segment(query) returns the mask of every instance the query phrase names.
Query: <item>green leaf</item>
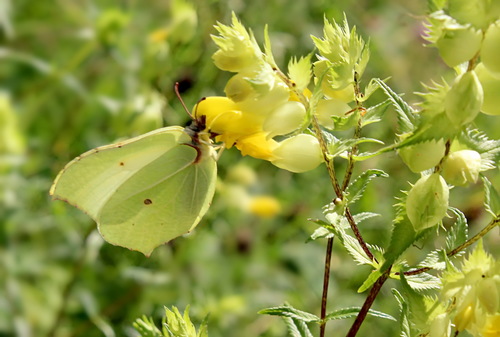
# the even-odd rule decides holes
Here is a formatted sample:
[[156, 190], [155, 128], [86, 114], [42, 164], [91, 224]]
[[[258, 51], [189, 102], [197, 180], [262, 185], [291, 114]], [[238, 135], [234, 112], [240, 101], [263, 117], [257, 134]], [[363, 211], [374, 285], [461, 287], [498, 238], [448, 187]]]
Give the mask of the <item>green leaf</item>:
[[446, 252], [443, 250], [437, 250], [430, 252], [426, 257], [418, 266], [420, 268], [424, 267], [428, 267], [437, 270], [444, 270], [446, 267], [446, 259], [447, 261]]
[[310, 82], [312, 74], [311, 67], [311, 63], [312, 53], [304, 57], [301, 57], [298, 61], [294, 56], [290, 61], [288, 65], [288, 75], [290, 79], [294, 82], [298, 91], [301, 92], [305, 90], [308, 86]]
[[341, 156], [342, 157], [347, 157], [347, 151], [351, 151], [352, 147], [363, 143], [372, 143], [383, 144], [383, 142], [379, 140], [372, 138], [364, 138], [366, 137], [343, 139], [338, 139], [330, 134], [325, 132], [325, 134], [331, 135], [327, 138], [327, 142], [329, 149], [330, 155], [333, 157]]
[[369, 265], [373, 265], [374, 261], [370, 259], [366, 253], [361, 246], [358, 240], [352, 236], [348, 235], [341, 229], [339, 229], [338, 232], [341, 233], [339, 237], [343, 245], [356, 262], [361, 265], [365, 264]]
[[203, 320], [201, 324], [200, 325], [197, 337], [208, 337], [208, 314]]
[[140, 335], [142, 337], [162, 337], [163, 335], [161, 331], [157, 328], [153, 320], [153, 318], [145, 316], [143, 316], [143, 317], [136, 320], [133, 324], [133, 326]]
[[374, 106], [369, 107], [366, 111], [361, 121], [361, 127], [363, 127], [370, 124], [378, 122], [382, 120], [382, 116], [384, 115], [391, 103], [391, 101], [390, 100], [386, 100]]
[[498, 192], [491, 183], [485, 176], [481, 176], [484, 184], [485, 190], [485, 207], [487, 212], [491, 214], [494, 218], [498, 218], [500, 215], [500, 196]]
[[419, 273], [421, 274], [410, 275], [406, 276], [407, 281], [411, 288], [417, 290], [423, 290], [436, 289], [440, 288], [441, 284], [439, 278], [427, 273]]
[[402, 289], [402, 293], [404, 300], [408, 306], [410, 315], [410, 322], [417, 325], [426, 324], [429, 318], [428, 313], [428, 304], [424, 295], [417, 292], [411, 288], [406, 279], [405, 275], [401, 272], [400, 278], [400, 282]]
[[293, 337], [313, 337], [307, 325], [304, 321], [299, 320], [288, 317], [283, 317], [284, 321], [287, 326], [289, 334]]
[[417, 240], [417, 234], [412, 226], [406, 218], [406, 221], [398, 221], [394, 223], [390, 241], [389, 246], [386, 250], [384, 255], [385, 261], [380, 271], [384, 271], [392, 265], [401, 254]]
[[346, 190], [346, 196], [349, 205], [359, 200], [365, 191], [369, 182], [373, 179], [377, 177], [389, 177], [384, 171], [375, 169], [369, 169], [360, 175], [353, 181], [349, 185]]
[[288, 305], [281, 306], [268, 308], [262, 310], [257, 313], [263, 314], [279, 316], [292, 318], [300, 321], [309, 323], [312, 322], [319, 322], [320, 318], [316, 315], [299, 310], [292, 307]]
[[331, 231], [326, 228], [322, 227], [319, 227], [321, 228], [317, 228], [310, 237], [311, 238], [308, 238], [307, 242], [322, 238], [333, 238], [334, 236], [334, 235]]
[[264, 30], [264, 58], [266, 62], [270, 64], [273, 68], [278, 68], [278, 67], [274, 59], [273, 53], [272, 52], [271, 41], [269, 37], [268, 26], [266, 23]]
[[433, 115], [426, 114], [422, 114], [421, 122], [413, 134], [410, 135], [400, 142], [396, 144], [395, 148], [399, 148], [416, 144], [432, 140], [453, 139], [459, 134], [460, 128], [455, 127], [444, 112]]
[[354, 221], [358, 224], [361, 222], [372, 218], [381, 216], [381, 215], [376, 213], [370, 212], [363, 212], [353, 215], [353, 217]]
[[347, 130], [356, 126], [358, 122], [359, 118], [359, 111], [356, 111], [346, 116], [330, 116], [333, 121], [333, 130], [338, 131], [342, 131]]
[[364, 282], [358, 289], [357, 292], [360, 293], [361, 293], [365, 291], [371, 287], [380, 277], [382, 274], [383, 273], [379, 270], [376, 270], [372, 272]]
[[[343, 319], [351, 318], [356, 317], [362, 307], [350, 307], [348, 308], [339, 309], [327, 314], [324, 321]], [[390, 315], [386, 314], [382, 312], [370, 309], [367, 314], [369, 315], [380, 318], [396, 321], [396, 319]]]
[[379, 79], [374, 79], [385, 93], [397, 112], [399, 130], [401, 133], [405, 133], [413, 131], [415, 127], [418, 122], [418, 116], [408, 103], [407, 103], [397, 94], [383, 81]]
[[450, 251], [462, 244], [467, 240], [468, 234], [468, 227], [467, 220], [464, 214], [460, 210], [456, 208], [450, 207], [449, 210], [454, 213], [457, 217], [456, 221], [451, 227], [447, 234], [446, 239], [446, 250]]
[[401, 334], [399, 335], [402, 337], [411, 337], [410, 318], [409, 306], [405, 299], [403, 297], [396, 289], [392, 289], [392, 292], [396, 299], [399, 305], [400, 311], [400, 320], [399, 318]]

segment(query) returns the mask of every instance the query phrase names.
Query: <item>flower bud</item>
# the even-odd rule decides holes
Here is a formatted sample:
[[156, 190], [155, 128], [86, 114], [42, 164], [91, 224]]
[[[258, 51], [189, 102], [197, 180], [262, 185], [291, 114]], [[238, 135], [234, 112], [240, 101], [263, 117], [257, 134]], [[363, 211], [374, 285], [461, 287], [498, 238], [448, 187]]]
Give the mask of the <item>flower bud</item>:
[[277, 135], [284, 135], [290, 133], [299, 128], [303, 121], [306, 114], [305, 108], [303, 104], [296, 101], [288, 101], [273, 111], [271, 113], [266, 119], [263, 125], [263, 130], [269, 133], [268, 137], [273, 137]]
[[457, 78], [447, 94], [445, 100], [445, 112], [448, 118], [457, 126], [461, 126], [474, 120], [481, 108], [483, 101], [483, 90], [475, 72], [473, 71], [468, 71]]
[[451, 333], [451, 322], [447, 314], [446, 313], [442, 313], [442, 314], [437, 315], [432, 321], [430, 325], [428, 337], [449, 337]]
[[272, 164], [280, 168], [297, 173], [308, 171], [317, 167], [323, 160], [319, 142], [314, 136], [306, 134], [300, 134], [286, 139], [277, 145], [273, 152], [275, 159], [271, 160]]
[[398, 150], [399, 155], [401, 158], [411, 171], [416, 173], [435, 167], [444, 155], [445, 151], [445, 145], [443, 140], [432, 140], [430, 141], [424, 142], [402, 148]]
[[487, 313], [492, 314], [497, 312], [499, 308], [499, 291], [498, 286], [496, 282], [493, 278], [489, 277], [481, 280], [480, 284], [477, 288], [477, 293], [478, 299], [482, 307], [485, 309]]
[[500, 76], [496, 77], [490, 72], [486, 68], [481, 62], [475, 69], [477, 75], [483, 89], [484, 96], [483, 103], [481, 110], [484, 114], [500, 116], [500, 95], [497, 93], [500, 93]]
[[475, 312], [474, 311], [473, 304], [470, 304], [458, 312], [454, 319], [454, 324], [457, 331], [459, 332], [464, 330], [470, 326], [470, 324], [473, 320]]
[[407, 215], [415, 230], [420, 231], [427, 228], [435, 226], [445, 215], [448, 207], [449, 195], [449, 189], [444, 179], [437, 173], [433, 173], [433, 174], [421, 177], [410, 190], [407, 196], [406, 207]]
[[331, 117], [334, 116], [338, 116], [345, 117], [345, 113], [351, 110], [350, 106], [348, 104], [341, 100], [333, 98], [334, 99], [323, 99], [318, 102], [316, 109], [316, 115], [318, 119], [319, 124], [329, 129], [333, 129], [334, 125], [333, 121]]
[[481, 165], [481, 157], [478, 152], [471, 150], [460, 150], [449, 154], [443, 164], [443, 169], [442, 173], [445, 180], [452, 185], [463, 185], [476, 182], [478, 178]]
[[480, 30], [477, 30], [471, 27], [457, 26], [451, 28], [444, 28], [442, 34], [436, 42], [436, 46], [438, 49], [440, 55], [446, 64], [451, 67], [454, 67], [473, 58], [479, 50], [481, 46], [482, 34]]
[[500, 51], [500, 20], [499, 20], [489, 26], [485, 34], [480, 53], [481, 60], [484, 65], [488, 70], [496, 75], [500, 75], [500, 63], [499, 59]]

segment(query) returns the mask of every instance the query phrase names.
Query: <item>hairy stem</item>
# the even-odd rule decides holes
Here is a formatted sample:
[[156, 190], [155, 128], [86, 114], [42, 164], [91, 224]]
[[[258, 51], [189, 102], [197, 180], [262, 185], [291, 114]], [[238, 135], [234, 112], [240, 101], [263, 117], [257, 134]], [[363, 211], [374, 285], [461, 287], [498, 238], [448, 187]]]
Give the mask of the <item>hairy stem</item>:
[[327, 248], [325, 260], [324, 276], [323, 281], [323, 288], [321, 306], [321, 311], [320, 318], [321, 316], [320, 333], [320, 337], [324, 337], [325, 335], [326, 321], [325, 321], [327, 305], [328, 293], [329, 282], [330, 274], [330, 269], [332, 253], [333, 243], [334, 238], [329, 238], [327, 241]]
[[360, 232], [352, 215], [349, 208], [346, 208], [345, 215], [356, 238], [363, 250], [367, 255], [370, 259], [376, 261], [368, 246], [364, 240]]
[[353, 324], [345, 337], [354, 337], [357, 333], [368, 313], [368, 312], [380, 290], [390, 274], [390, 268], [384, 272], [377, 280], [372, 287], [364, 303]]

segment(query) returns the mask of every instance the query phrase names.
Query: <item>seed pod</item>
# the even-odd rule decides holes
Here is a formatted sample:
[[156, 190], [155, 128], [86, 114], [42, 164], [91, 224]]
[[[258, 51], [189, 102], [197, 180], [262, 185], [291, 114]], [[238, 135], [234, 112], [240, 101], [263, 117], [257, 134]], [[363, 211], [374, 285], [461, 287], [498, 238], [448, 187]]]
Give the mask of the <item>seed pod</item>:
[[424, 142], [402, 148], [398, 152], [398, 154], [411, 171], [417, 173], [431, 168], [436, 166], [444, 155], [445, 149], [445, 145], [443, 140], [435, 141], [437, 140], [431, 140], [433, 141]]
[[448, 207], [449, 195], [449, 189], [444, 179], [437, 173], [433, 173], [433, 174], [421, 177], [410, 190], [407, 196], [406, 207], [407, 215], [415, 230], [420, 231], [427, 228], [435, 226], [445, 215]]
[[443, 164], [443, 169], [442, 173], [445, 180], [452, 185], [463, 185], [476, 182], [478, 178], [481, 165], [481, 157], [478, 152], [471, 150], [459, 150], [461, 151], [452, 152], [446, 159]]
[[481, 110], [484, 114], [500, 116], [500, 95], [498, 94], [500, 91], [500, 76], [496, 77], [490, 72], [486, 68], [481, 62], [475, 69], [475, 71], [482, 86], [484, 95], [483, 104]]
[[470, 27], [457, 26], [459, 27], [447, 28], [443, 29], [442, 34], [436, 42], [436, 46], [438, 49], [440, 55], [448, 66], [453, 67], [468, 61], [474, 57], [481, 47], [482, 35], [481, 31]]
[[500, 54], [500, 20], [499, 20], [489, 26], [485, 34], [480, 52], [481, 60], [484, 65], [488, 70], [496, 75], [500, 75], [500, 62], [498, 57]]
[[483, 101], [483, 90], [475, 72], [473, 71], [468, 71], [457, 78], [447, 94], [445, 100], [445, 112], [448, 118], [457, 126], [461, 126], [474, 120], [481, 108]]

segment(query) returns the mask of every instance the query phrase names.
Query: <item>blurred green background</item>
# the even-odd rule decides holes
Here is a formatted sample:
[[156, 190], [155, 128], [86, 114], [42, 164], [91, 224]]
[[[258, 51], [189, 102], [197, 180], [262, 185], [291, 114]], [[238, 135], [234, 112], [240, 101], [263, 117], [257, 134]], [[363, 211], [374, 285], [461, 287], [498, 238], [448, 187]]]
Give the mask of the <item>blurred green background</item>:
[[[203, 96], [220, 95], [230, 74], [217, 70], [210, 59], [215, 47], [210, 38], [215, 22], [229, 23], [232, 10], [261, 42], [265, 23], [269, 25], [275, 57], [284, 68], [290, 55], [306, 55], [312, 48], [310, 33], [320, 37], [324, 17], [342, 20], [344, 11], [348, 19], [371, 44], [371, 60], [364, 78], [391, 76], [390, 85], [412, 103], [417, 99], [411, 92], [421, 90], [420, 82], [452, 75], [440, 61], [435, 50], [423, 47], [421, 22], [425, 13], [425, 1], [377, 0], [302, 1], [280, 0], [107, 1], [103, 0], [0, 0], [0, 336], [136, 336], [130, 324], [143, 313], [159, 319], [163, 314], [163, 306], [191, 307], [192, 320], [199, 322], [210, 312], [209, 331], [210, 336], [285, 336], [285, 325], [277, 318], [255, 314], [260, 309], [289, 301], [293, 306], [319, 314], [325, 242], [304, 243], [316, 227], [306, 219], [321, 217], [321, 207], [333, 197], [324, 167], [299, 175], [281, 171], [266, 162], [241, 157], [235, 150], [225, 151], [219, 163], [220, 180], [213, 206], [194, 233], [156, 249], [150, 258], [103, 242], [90, 218], [60, 201], [52, 202], [47, 192], [58, 171], [72, 158], [91, 148], [135, 136], [165, 125], [184, 125], [188, 120], [173, 92], [173, 84], [180, 81], [183, 100], [191, 107]], [[387, 243], [394, 196], [416, 179], [393, 153], [360, 164], [357, 172], [370, 167], [383, 169], [393, 174], [394, 180], [375, 181], [355, 211], [373, 211], [385, 215], [363, 225], [362, 230], [368, 241], [382, 246]], [[355, 292], [370, 270], [355, 266], [341, 247], [335, 244], [329, 310], [361, 304], [365, 296]], [[280, 201], [280, 213], [266, 219], [251, 213], [234, 201], [239, 192], [247, 196], [270, 195]], [[483, 222], [481, 185], [454, 194], [453, 205], [463, 207], [472, 224]], [[384, 336], [396, 335], [396, 323], [368, 318], [359, 335]], [[366, 128], [369, 135], [392, 143], [394, 136], [394, 114], [389, 112], [384, 122]], [[397, 307], [387, 284], [374, 308], [397, 316]], [[498, 138], [499, 120], [482, 116], [477, 121], [490, 136]], [[353, 321], [331, 322], [328, 328], [342, 335]], [[414, 264], [426, 251], [420, 247], [413, 248]], [[489, 236], [486, 247], [499, 246], [496, 234]], [[375, 94], [374, 103], [382, 99]]]

